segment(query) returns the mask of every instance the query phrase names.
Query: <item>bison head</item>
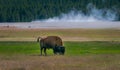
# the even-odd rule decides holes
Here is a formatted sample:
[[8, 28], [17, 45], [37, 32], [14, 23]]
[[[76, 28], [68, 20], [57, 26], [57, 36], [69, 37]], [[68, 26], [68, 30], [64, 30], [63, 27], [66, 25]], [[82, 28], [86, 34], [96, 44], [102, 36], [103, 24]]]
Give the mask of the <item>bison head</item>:
[[59, 53], [60, 55], [64, 55], [65, 51], [65, 47], [61, 46], [55, 46], [57, 47], [53, 48], [54, 54], [55, 54]]

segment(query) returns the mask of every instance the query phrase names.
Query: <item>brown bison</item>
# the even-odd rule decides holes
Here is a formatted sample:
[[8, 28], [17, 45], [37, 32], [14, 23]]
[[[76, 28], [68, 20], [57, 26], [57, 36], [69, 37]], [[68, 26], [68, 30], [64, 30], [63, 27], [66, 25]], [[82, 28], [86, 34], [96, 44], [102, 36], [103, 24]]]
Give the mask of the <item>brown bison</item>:
[[42, 56], [42, 50], [44, 49], [45, 56], [47, 54], [46, 51], [46, 49], [53, 49], [54, 54], [60, 53], [58, 54], [64, 54], [65, 50], [65, 47], [63, 47], [62, 39], [60, 37], [56, 36], [49, 36], [44, 38], [38, 37], [37, 42], [40, 42], [40, 46], [41, 54]]

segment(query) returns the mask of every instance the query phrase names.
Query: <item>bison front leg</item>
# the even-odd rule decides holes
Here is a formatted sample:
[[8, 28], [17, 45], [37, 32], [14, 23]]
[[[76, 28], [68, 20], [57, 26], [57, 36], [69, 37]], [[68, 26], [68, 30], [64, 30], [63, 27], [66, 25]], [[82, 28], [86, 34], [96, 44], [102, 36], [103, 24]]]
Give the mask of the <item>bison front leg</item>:
[[54, 46], [53, 51], [54, 55], [58, 54], [57, 53], [57, 48], [55, 47]]

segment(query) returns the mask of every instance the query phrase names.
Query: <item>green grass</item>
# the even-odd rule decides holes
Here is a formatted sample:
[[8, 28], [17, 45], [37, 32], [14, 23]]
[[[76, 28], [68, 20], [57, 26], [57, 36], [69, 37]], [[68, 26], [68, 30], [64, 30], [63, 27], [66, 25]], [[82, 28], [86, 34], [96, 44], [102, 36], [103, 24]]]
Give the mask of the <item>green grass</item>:
[[39, 52], [39, 45], [37, 43], [33, 42], [0, 42], [0, 54], [10, 54], [8, 55], [17, 54], [38, 54]]
[[65, 42], [66, 50], [67, 51], [66, 54], [69, 55], [81, 55], [84, 54], [82, 55], [87, 54], [119, 54], [120, 52], [120, 43], [119, 42], [115, 42], [103, 41], [90, 41], [92, 42], [88, 41], [90, 42]]
[[[64, 46], [66, 47], [66, 51], [65, 55], [79, 55], [94, 54], [120, 54], [120, 42], [116, 42], [104, 41], [90, 41], [86, 42], [64, 42]], [[7, 41], [1, 41], [0, 44], [0, 55], [19, 55], [17, 54], [24, 55], [39, 55], [40, 53], [39, 43], [35, 42], [26, 42], [28, 41], [24, 42], [10, 41], [5, 42]], [[48, 55], [53, 55], [53, 54], [52, 50], [47, 50]]]

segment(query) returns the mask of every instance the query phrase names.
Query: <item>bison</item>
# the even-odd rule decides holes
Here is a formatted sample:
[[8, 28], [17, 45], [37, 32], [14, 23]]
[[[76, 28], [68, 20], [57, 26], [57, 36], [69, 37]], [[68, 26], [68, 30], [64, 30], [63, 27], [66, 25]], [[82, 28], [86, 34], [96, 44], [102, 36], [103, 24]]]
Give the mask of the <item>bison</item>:
[[54, 54], [57, 54], [58, 53], [63, 55], [65, 52], [65, 47], [63, 45], [62, 39], [60, 37], [56, 36], [48, 36], [44, 38], [40, 37], [37, 38], [37, 42], [40, 42], [40, 46], [41, 54], [42, 56], [42, 51], [44, 48], [44, 54], [47, 55], [46, 50], [47, 49], [53, 49]]

